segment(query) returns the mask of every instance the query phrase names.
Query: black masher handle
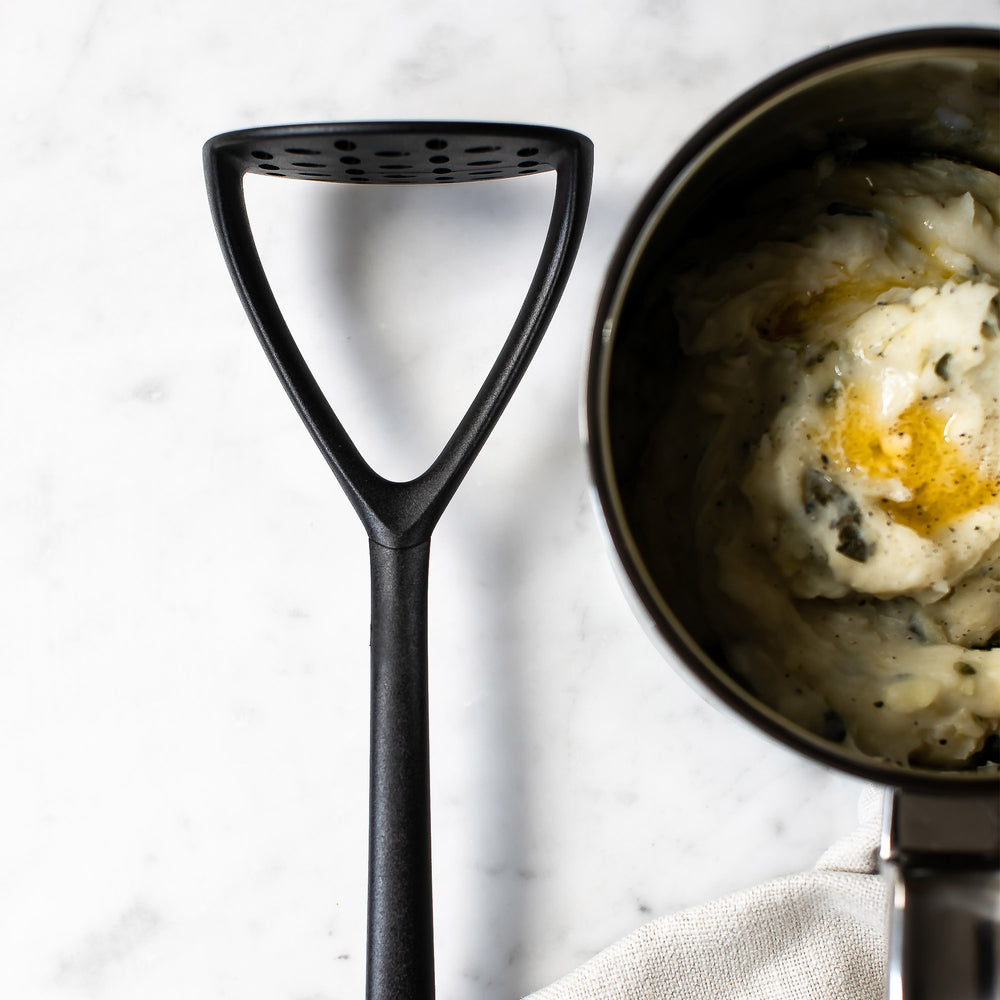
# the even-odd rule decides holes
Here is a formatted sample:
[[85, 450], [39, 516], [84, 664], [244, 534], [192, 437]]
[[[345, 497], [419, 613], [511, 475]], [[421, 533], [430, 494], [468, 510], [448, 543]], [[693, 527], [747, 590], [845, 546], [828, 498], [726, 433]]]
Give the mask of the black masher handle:
[[370, 541], [372, 604], [371, 629], [371, 742], [367, 986], [368, 1000], [432, 1000], [434, 993], [427, 670], [427, 594], [430, 540], [409, 548], [392, 548]]

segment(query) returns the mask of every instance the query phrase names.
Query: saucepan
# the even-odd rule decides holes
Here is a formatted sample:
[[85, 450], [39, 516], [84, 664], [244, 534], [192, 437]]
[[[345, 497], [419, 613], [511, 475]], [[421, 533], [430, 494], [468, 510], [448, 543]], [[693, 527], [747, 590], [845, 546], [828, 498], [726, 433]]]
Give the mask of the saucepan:
[[[696, 415], [681, 404], [688, 374], [675, 300], [681, 274], [702, 262], [706, 247], [728, 240], [730, 216], [753, 205], [751, 193], [793, 169], [819, 176], [841, 165], [880, 159], [911, 163], [931, 156], [997, 172], [1000, 147], [998, 34], [985, 28], [948, 27], [913, 30], [866, 38], [819, 53], [771, 77], [726, 107], [690, 139], [663, 170], [634, 213], [613, 258], [599, 307], [587, 373], [585, 433], [596, 502], [623, 587], [652, 638], [704, 694], [769, 736], [815, 762], [886, 786], [886, 806], [880, 860], [892, 888], [887, 991], [890, 997], [964, 1000], [997, 996], [1000, 983], [1000, 785], [995, 731], [958, 762], [926, 754], [902, 755], [852, 739], [840, 712], [827, 710], [811, 725], [755, 685], [706, 603], [699, 581], [706, 559], [691, 512], [692, 484], [703, 475]], [[837, 551], [856, 561], [865, 557], [854, 531], [860, 515], [823, 470], [804, 491], [816, 517], [840, 531]], [[955, 669], [996, 690], [1000, 681], [1000, 621], [979, 621], [974, 666], [958, 658]], [[656, 497], [649, 496], [649, 449], [656, 436], [679, 456]], [[830, 202], [830, 215], [867, 214], [865, 205]], [[901, 606], [856, 589], [858, 605]], [[898, 728], [917, 699], [896, 708]], [[659, 529], [648, 530], [650, 508], [658, 509]], [[751, 391], [735, 377], [726, 392]], [[946, 377], [948, 360], [940, 355], [938, 375]], [[912, 680], [903, 663], [897, 676]]]

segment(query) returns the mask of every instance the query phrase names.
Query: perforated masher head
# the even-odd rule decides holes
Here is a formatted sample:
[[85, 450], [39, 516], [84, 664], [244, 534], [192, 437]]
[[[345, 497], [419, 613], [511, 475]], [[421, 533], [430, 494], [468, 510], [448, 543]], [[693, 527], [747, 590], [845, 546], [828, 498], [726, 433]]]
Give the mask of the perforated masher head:
[[380, 183], [449, 183], [528, 175], [558, 168], [569, 151], [567, 138], [576, 134], [556, 129], [506, 125], [482, 125], [474, 123], [409, 122], [395, 123], [368, 122], [254, 129], [222, 135], [209, 142], [210, 153], [238, 161], [248, 173], [359, 184]]

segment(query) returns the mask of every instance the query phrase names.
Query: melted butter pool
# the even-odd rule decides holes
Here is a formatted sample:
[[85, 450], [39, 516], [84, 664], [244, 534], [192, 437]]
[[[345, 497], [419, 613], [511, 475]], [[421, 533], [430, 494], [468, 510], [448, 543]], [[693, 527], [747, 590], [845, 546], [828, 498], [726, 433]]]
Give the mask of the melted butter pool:
[[882, 422], [856, 394], [848, 394], [838, 405], [833, 427], [821, 446], [834, 466], [848, 472], [859, 473], [872, 480], [891, 480], [899, 483], [909, 495], [908, 499], [881, 498], [880, 505], [897, 522], [929, 538], [953, 520], [995, 501], [1000, 491], [1000, 481], [981, 474], [977, 462], [949, 434], [949, 419], [927, 401], [919, 400], [907, 406], [890, 426]]

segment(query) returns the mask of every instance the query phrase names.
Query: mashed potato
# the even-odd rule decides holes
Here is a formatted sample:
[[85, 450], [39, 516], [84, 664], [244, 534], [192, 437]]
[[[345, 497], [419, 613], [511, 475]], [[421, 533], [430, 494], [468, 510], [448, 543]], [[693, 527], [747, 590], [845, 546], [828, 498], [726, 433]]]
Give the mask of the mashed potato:
[[[1000, 179], [994, 174], [952, 162], [931, 159], [910, 164], [883, 162], [830, 166], [784, 178], [764, 199], [768, 229], [721, 262], [682, 277], [672, 291], [686, 361], [685, 391], [704, 419], [692, 494], [692, 522], [713, 629], [723, 637], [730, 666], [764, 702], [817, 733], [880, 759], [928, 767], [969, 767], [994, 759], [1000, 713], [1000, 348], [996, 305], [1000, 272]], [[676, 476], [671, 447], [661, 435], [647, 457], [647, 477]]]

